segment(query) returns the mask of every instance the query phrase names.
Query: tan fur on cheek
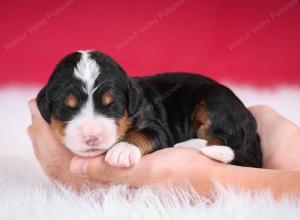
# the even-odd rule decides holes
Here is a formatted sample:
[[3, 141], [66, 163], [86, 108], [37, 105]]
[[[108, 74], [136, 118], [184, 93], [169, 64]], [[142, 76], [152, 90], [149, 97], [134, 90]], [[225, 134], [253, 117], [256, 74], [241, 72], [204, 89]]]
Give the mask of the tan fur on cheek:
[[124, 116], [120, 117], [122, 118], [117, 119], [116, 123], [117, 125], [117, 135], [119, 140], [123, 138], [124, 138], [124, 137], [129, 129], [131, 128], [131, 122], [129, 120], [127, 111], [126, 113], [125, 111]]
[[65, 123], [58, 120], [53, 117], [51, 119], [50, 126], [54, 133], [57, 138], [62, 142], [63, 142], [65, 126]]

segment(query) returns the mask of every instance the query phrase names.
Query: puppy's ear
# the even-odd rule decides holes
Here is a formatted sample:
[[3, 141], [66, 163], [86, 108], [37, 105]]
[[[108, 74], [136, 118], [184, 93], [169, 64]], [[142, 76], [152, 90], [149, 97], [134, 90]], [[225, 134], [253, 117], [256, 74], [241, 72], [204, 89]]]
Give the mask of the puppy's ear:
[[46, 86], [38, 93], [37, 98], [37, 105], [40, 112], [44, 119], [49, 123], [50, 123], [51, 111], [51, 105], [50, 100], [47, 95], [47, 86]]
[[128, 84], [128, 111], [129, 117], [135, 117], [133, 116], [137, 113], [141, 103], [141, 96], [142, 98], [141, 90], [135, 82], [131, 79], [129, 79]]

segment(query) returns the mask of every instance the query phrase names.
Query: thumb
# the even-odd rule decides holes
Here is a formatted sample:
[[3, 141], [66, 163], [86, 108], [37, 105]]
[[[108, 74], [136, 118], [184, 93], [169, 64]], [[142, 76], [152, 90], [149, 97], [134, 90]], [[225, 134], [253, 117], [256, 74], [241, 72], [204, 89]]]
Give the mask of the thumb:
[[124, 178], [124, 174], [128, 173], [127, 169], [120, 168], [116, 167], [113, 167], [109, 165], [105, 162], [105, 155], [101, 155], [93, 158], [83, 158], [75, 156], [71, 161], [70, 165], [70, 169], [72, 173], [80, 175], [84, 175], [86, 176], [91, 180], [104, 184], [108, 184], [112, 182], [120, 182], [121, 180], [125, 180]]
[[71, 161], [70, 164], [70, 171], [75, 174], [77, 174], [86, 175], [87, 171], [87, 165], [88, 161], [85, 159], [78, 157], [75, 156]]

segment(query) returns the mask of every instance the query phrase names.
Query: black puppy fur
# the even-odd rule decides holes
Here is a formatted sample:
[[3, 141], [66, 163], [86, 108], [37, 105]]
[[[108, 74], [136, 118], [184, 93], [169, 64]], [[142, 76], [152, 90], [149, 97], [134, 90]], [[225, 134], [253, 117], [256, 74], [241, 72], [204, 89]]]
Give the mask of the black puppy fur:
[[[111, 57], [96, 51], [91, 51], [90, 56], [101, 67], [101, 73], [95, 82], [94, 87], [99, 86], [93, 96], [96, 111], [108, 117], [118, 119], [125, 118], [126, 123], [123, 134], [119, 138], [123, 141], [135, 144], [141, 151], [143, 155], [163, 148], [170, 147], [179, 142], [197, 138], [206, 139], [209, 145], [227, 145], [234, 151], [234, 158], [230, 163], [236, 165], [258, 167], [262, 167], [262, 153], [255, 119], [243, 104], [230, 89], [213, 80], [201, 75], [181, 72], [177, 73], [165, 73], [144, 77], [128, 77], [123, 69]], [[63, 124], [71, 120], [76, 115], [87, 98], [87, 96], [82, 89], [83, 83], [74, 76], [74, 70], [81, 57], [81, 53], [76, 52], [66, 56], [56, 67], [47, 84], [38, 94], [37, 101], [40, 112], [46, 121], [51, 124], [55, 121], [61, 122], [62, 130], [59, 134], [63, 136]], [[115, 100], [108, 105], [103, 105], [100, 98], [106, 91], [111, 91]], [[76, 96], [78, 103], [74, 108], [65, 104], [66, 97], [71, 95]]]

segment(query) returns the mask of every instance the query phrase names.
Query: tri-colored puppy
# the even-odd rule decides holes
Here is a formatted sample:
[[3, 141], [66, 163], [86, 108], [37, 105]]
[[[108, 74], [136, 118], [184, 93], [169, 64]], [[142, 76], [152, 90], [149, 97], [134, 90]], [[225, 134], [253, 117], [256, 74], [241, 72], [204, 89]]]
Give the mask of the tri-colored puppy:
[[51, 126], [56, 135], [73, 153], [83, 156], [94, 156], [106, 153], [105, 160], [112, 166], [129, 167], [137, 163], [141, 156], [166, 147], [190, 147], [198, 150], [209, 157], [222, 162], [245, 166], [262, 167], [262, 156], [259, 137], [256, 130], [256, 122], [252, 115], [230, 89], [206, 77], [197, 74], [183, 73], [166, 73], [145, 77], [128, 77], [125, 71], [111, 58], [104, 54], [97, 51], [80, 51], [69, 54], [58, 63], [46, 86], [38, 93], [37, 101], [39, 109], [43, 117]]

